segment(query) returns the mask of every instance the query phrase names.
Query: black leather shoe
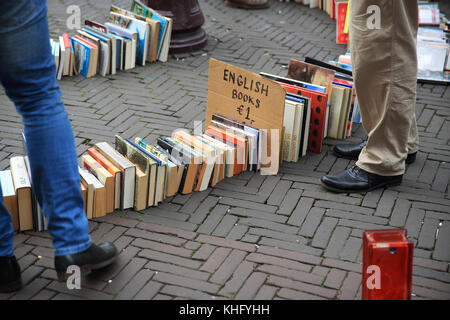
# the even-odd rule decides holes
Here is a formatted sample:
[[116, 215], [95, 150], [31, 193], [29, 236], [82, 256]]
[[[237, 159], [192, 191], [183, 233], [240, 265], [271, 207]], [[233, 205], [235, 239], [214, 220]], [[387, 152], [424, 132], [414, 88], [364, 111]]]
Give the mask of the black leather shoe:
[[398, 185], [401, 183], [403, 175], [389, 176], [382, 176], [370, 173], [355, 165], [350, 168], [339, 173], [323, 176], [320, 180], [323, 186], [330, 191], [341, 193], [355, 193], [366, 192], [386, 186], [393, 186]]
[[75, 265], [79, 267], [82, 274], [87, 274], [92, 271], [103, 268], [111, 264], [116, 258], [118, 253], [116, 247], [110, 242], [105, 242], [98, 245], [93, 244], [88, 249], [82, 252], [74, 254], [59, 256], [55, 256], [55, 268], [57, 275], [59, 281], [66, 281], [70, 274], [67, 273], [67, 268], [71, 265]]
[[[357, 144], [348, 144], [338, 145], [334, 146], [333, 150], [335, 154], [339, 157], [348, 159], [353, 160], [357, 160], [361, 151], [365, 146], [367, 144], [367, 140], [363, 140], [361, 143]], [[410, 164], [414, 162], [415, 161], [417, 152], [409, 154], [408, 154], [406, 159], [405, 162], [406, 164]]]
[[0, 257], [0, 293], [6, 293], [16, 291], [21, 289], [22, 285], [21, 272], [20, 267], [14, 255], [11, 257]]

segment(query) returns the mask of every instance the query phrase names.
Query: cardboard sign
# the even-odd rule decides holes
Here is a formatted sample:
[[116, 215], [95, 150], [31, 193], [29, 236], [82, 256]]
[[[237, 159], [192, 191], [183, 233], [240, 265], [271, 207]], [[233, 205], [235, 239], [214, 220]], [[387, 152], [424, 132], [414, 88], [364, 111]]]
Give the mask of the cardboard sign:
[[277, 83], [254, 73], [211, 58], [210, 60], [207, 104], [206, 113], [206, 121], [205, 125], [208, 126], [214, 113], [221, 115], [246, 124], [257, 129], [264, 129], [267, 137], [261, 154], [271, 159], [266, 162], [261, 164], [261, 174], [267, 174], [276, 175], [279, 167], [279, 156], [281, 144], [285, 101], [285, 90]]

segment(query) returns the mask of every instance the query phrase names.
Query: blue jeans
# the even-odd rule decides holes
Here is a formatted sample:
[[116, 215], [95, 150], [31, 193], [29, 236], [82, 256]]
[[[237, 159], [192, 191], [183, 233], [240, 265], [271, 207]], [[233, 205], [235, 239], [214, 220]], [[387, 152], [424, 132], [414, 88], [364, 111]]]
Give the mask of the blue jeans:
[[[0, 2], [0, 81], [7, 95], [14, 103], [17, 111], [22, 116], [30, 164], [33, 189], [48, 223], [48, 230], [52, 237], [56, 256], [77, 253], [85, 250], [91, 246], [91, 239], [88, 232], [88, 223], [84, 209], [84, 204], [80, 189], [80, 181], [75, 143], [71, 125], [65, 110], [56, 76], [56, 66], [51, 52], [45, 0], [9, 0]], [[0, 187], [0, 256], [13, 256], [13, 233], [11, 216], [3, 204], [3, 197]]]

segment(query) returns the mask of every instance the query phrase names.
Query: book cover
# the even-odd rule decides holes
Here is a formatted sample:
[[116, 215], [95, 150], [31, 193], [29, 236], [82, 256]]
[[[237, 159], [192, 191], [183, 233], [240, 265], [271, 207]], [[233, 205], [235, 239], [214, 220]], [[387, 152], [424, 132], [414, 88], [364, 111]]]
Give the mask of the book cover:
[[111, 5], [111, 9], [109, 22], [120, 26], [131, 31], [132, 32], [137, 34], [136, 60], [139, 64], [144, 66], [147, 59], [148, 44], [150, 36], [150, 32], [149, 25], [144, 21], [134, 18], [132, 13], [120, 8]]
[[74, 51], [74, 59], [75, 57], [74, 66], [74, 70], [76, 74], [81, 74], [86, 78], [90, 77], [89, 71], [90, 63], [90, 54], [91, 48], [87, 45], [74, 37], [71, 37], [71, 45]]
[[125, 209], [132, 208], [134, 204], [135, 181], [136, 169], [135, 165], [128, 160], [115, 150], [112, 146], [105, 142], [101, 142], [96, 144], [95, 144], [94, 148], [121, 170], [122, 174], [121, 191], [121, 209]]
[[32, 230], [34, 229], [33, 212], [32, 208], [31, 187], [31, 182], [27, 171], [25, 161], [23, 156], [17, 156], [10, 158], [10, 168], [15, 190], [17, 196], [18, 208], [19, 223], [19, 227], [21, 231]]

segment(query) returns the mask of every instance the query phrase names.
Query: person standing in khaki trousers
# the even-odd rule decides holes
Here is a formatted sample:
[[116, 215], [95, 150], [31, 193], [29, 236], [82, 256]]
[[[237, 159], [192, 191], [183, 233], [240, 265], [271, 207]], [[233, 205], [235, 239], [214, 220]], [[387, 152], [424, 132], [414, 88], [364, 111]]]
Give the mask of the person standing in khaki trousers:
[[357, 145], [336, 145], [334, 151], [338, 156], [358, 160], [354, 166], [342, 172], [322, 177], [321, 182], [324, 187], [335, 192], [366, 192], [380, 187], [397, 185], [401, 183], [405, 168], [405, 163], [412, 163], [415, 159], [418, 148], [418, 137], [414, 110], [416, 94], [417, 68], [416, 42], [418, 25], [418, 0], [350, 0], [350, 45], [354, 82], [361, 113], [362, 123], [368, 135], [368, 139]]

